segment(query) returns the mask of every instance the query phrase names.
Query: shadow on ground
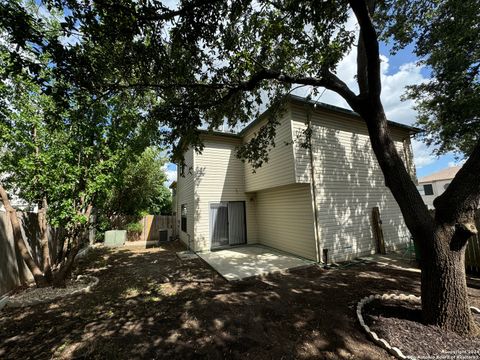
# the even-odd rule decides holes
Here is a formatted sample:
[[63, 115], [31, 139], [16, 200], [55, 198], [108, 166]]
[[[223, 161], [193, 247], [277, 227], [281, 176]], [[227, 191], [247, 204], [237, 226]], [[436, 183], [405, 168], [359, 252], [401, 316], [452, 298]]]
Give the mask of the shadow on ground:
[[143, 358], [196, 359], [200, 358], [219, 359], [227, 358], [274, 359], [350, 358], [371, 359], [388, 358], [387, 353], [373, 345], [359, 329], [355, 317], [356, 301], [370, 294], [388, 292], [404, 292], [418, 294], [419, 281], [418, 274], [369, 264], [363, 264], [327, 271], [315, 267], [296, 271], [286, 275], [275, 275], [233, 283], [227, 283], [199, 259], [181, 262], [175, 255], [178, 245], [170, 244], [164, 248], [143, 250], [124, 249], [120, 250], [99, 249], [91, 253], [79, 266], [79, 271], [99, 276], [101, 282], [91, 293], [25, 309], [6, 309], [0, 313], [0, 358], [85, 358], [128, 359]]

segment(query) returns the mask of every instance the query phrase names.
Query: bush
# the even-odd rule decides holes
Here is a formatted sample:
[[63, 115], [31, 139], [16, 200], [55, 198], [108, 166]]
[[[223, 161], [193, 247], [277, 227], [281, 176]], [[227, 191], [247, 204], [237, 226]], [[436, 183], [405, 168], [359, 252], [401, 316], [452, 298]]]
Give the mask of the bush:
[[143, 225], [138, 222], [133, 222], [126, 225], [127, 237], [128, 241], [136, 241], [140, 240], [139, 238], [143, 230]]

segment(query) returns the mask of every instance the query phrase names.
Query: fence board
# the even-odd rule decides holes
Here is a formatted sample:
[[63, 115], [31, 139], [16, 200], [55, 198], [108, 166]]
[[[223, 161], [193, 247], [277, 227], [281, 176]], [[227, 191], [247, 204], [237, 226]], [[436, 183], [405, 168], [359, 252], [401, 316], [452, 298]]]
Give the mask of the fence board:
[[[480, 272], [480, 235], [478, 234], [469, 239], [465, 257], [465, 263], [468, 271], [476, 272]], [[477, 211], [475, 218], [476, 222], [476, 226], [480, 231], [480, 211]]]
[[172, 237], [176, 237], [176, 216], [160, 215], [148, 215], [139, 221], [143, 225], [143, 230], [139, 238], [144, 241], [157, 241], [160, 239], [159, 235], [161, 230], [170, 229]]

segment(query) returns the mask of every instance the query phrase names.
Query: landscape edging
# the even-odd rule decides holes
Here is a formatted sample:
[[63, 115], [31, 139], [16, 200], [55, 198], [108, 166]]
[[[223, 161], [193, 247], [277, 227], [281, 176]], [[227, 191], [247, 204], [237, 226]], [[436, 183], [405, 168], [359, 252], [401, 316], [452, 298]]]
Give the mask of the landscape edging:
[[0, 310], [2, 310], [2, 308], [6, 306], [8, 302], [9, 296], [5, 295], [2, 295], [4, 296], [0, 297]]
[[38, 305], [39, 304], [52, 302], [52, 301], [71, 296], [90, 292], [92, 288], [98, 284], [99, 280], [97, 277], [89, 275], [79, 275], [76, 280], [83, 278], [89, 278], [93, 280], [85, 287], [74, 291], [70, 293], [63, 294], [55, 296], [51, 298], [43, 299], [37, 299], [29, 301], [22, 301], [24, 302], [16, 301], [11, 299], [7, 299], [5, 306], [17, 308], [28, 306]]
[[[374, 300], [391, 300], [389, 299], [414, 302], [412, 301], [419, 302], [422, 298], [414, 295], [408, 295], [402, 294], [398, 295], [394, 294], [385, 294], [381, 295], [377, 294], [376, 295], [372, 295], [362, 298], [357, 304], [357, 309], [356, 311], [358, 320], [363, 329], [367, 332], [368, 335], [376, 344], [384, 349], [398, 359], [404, 360], [410, 358], [403, 354], [401, 350], [396, 347], [391, 346], [385, 339], [379, 338], [377, 334], [373, 331], [365, 324], [362, 313], [362, 310], [365, 304], [367, 304]], [[480, 314], [480, 309], [475, 307], [470, 307], [473, 313]]]

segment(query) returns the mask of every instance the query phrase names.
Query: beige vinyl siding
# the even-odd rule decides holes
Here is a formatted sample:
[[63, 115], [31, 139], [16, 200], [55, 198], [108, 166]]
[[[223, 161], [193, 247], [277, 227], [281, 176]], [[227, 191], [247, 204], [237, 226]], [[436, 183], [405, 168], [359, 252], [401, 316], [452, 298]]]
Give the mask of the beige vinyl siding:
[[[265, 163], [253, 173], [252, 168], [248, 162], [245, 162], [245, 188], [247, 192], [252, 192], [261, 190], [295, 183], [295, 170], [292, 140], [292, 131], [289, 111], [285, 111], [280, 118], [280, 122], [276, 129], [275, 146], [270, 150], [268, 162]], [[247, 132], [244, 137], [246, 143], [248, 142], [266, 122], [266, 120], [260, 122]]]
[[245, 201], [246, 214], [247, 238], [248, 243], [255, 243], [256, 239], [256, 234], [254, 200], [254, 195], [245, 194], [244, 168], [244, 164], [236, 157], [235, 153], [236, 147], [241, 144], [241, 139], [237, 139], [220, 136], [204, 136], [204, 142], [205, 146], [202, 154], [195, 154], [195, 242], [197, 251], [209, 250], [211, 246], [209, 228], [209, 204], [214, 203], [230, 201]]
[[[181, 176], [180, 166], [177, 166], [177, 189], [176, 202], [177, 222], [179, 237], [187, 246], [189, 235], [192, 242], [194, 238], [194, 214], [195, 210], [194, 197], [194, 177], [193, 173], [194, 169], [194, 153], [193, 149], [189, 149], [185, 154], [185, 165], [184, 176]], [[181, 205], [186, 204], [187, 208], [187, 231], [186, 233], [181, 230]]]
[[287, 186], [258, 192], [256, 199], [258, 239], [261, 244], [269, 246], [313, 260], [316, 259], [314, 226], [310, 185], [306, 184], [295, 184]]
[[[331, 259], [339, 261], [365, 254], [373, 253], [375, 249], [370, 220], [373, 207], [378, 205], [383, 223], [383, 230], [387, 249], [397, 248], [408, 240], [408, 233], [399, 208], [389, 190], [384, 184], [384, 178], [373, 153], [370, 143], [366, 127], [362, 120], [353, 116], [341, 115], [322, 110], [315, 110], [311, 112], [312, 128], [312, 146], [316, 187], [317, 203], [320, 243], [322, 248], [328, 248]], [[299, 145], [300, 141], [296, 140], [294, 147], [296, 162], [296, 178], [298, 182], [310, 182], [310, 161], [308, 151]], [[304, 107], [292, 105], [292, 113], [294, 138], [305, 129], [306, 112]], [[404, 158], [404, 147], [403, 140], [408, 134], [393, 128], [392, 133], [398, 151]]]

